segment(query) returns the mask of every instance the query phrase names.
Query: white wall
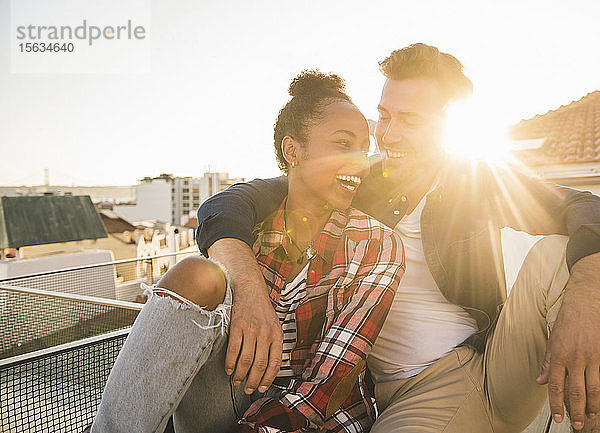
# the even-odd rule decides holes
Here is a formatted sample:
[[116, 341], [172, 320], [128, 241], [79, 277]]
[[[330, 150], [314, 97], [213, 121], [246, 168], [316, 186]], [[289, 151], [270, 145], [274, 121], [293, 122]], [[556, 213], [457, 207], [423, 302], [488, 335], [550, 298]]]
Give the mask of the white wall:
[[[118, 205], [113, 207], [113, 211], [132, 222], [157, 219], [177, 225], [186, 223], [190, 215], [194, 215], [200, 205], [211, 196], [224, 189], [230, 184], [239, 181], [245, 181], [241, 178], [230, 179], [227, 172], [206, 173], [201, 177], [174, 177], [171, 182], [161, 178], [151, 178], [151, 180], [143, 181], [135, 186], [136, 194], [136, 205]], [[184, 202], [184, 188], [188, 188], [187, 198]], [[194, 195], [194, 187], [199, 191]]]
[[[9, 285], [68, 293], [109, 298], [115, 299], [115, 270], [113, 265], [99, 267], [59, 273], [25, 279], [14, 282], [4, 283]], [[68, 254], [60, 254], [36, 258], [17, 260], [6, 260], [0, 262], [0, 280], [8, 278], [86, 265], [110, 262], [115, 259], [111, 250], [99, 250]]]
[[113, 211], [128, 220], [135, 222], [156, 219], [167, 222], [171, 222], [171, 183], [161, 179], [157, 179], [150, 182], [144, 182], [136, 185], [136, 206], [126, 206], [124, 205], [114, 206]]
[[530, 235], [524, 232], [515, 231], [511, 228], [506, 227], [501, 230], [501, 236], [506, 283], [509, 294], [525, 258], [532, 246], [543, 237]]
[[589, 191], [598, 196], [600, 196], [600, 185], [598, 184], [592, 184], [588, 185], [581, 185], [573, 186], [573, 188], [585, 191]]

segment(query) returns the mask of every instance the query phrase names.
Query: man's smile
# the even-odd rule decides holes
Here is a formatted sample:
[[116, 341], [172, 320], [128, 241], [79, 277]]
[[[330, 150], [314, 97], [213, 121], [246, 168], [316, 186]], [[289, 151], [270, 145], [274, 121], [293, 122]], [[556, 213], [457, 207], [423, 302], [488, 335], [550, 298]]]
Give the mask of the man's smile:
[[383, 150], [385, 155], [387, 159], [403, 159], [407, 157], [407, 156], [414, 155], [413, 151], [408, 149], [402, 150], [393, 150], [388, 148], [384, 148]]

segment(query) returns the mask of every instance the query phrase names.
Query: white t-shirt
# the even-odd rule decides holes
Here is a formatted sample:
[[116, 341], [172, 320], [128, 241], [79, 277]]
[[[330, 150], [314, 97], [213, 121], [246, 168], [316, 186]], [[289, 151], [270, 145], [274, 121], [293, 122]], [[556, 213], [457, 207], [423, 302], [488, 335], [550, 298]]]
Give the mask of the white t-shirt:
[[437, 360], [444, 356], [478, 330], [476, 321], [462, 308], [447, 301], [438, 288], [427, 266], [421, 239], [420, 217], [426, 201], [425, 196], [411, 214], [404, 216], [395, 229], [404, 243], [406, 259], [406, 271], [400, 283], [391, 308], [383, 327], [368, 358], [368, 364], [375, 382], [384, 382], [413, 377]]

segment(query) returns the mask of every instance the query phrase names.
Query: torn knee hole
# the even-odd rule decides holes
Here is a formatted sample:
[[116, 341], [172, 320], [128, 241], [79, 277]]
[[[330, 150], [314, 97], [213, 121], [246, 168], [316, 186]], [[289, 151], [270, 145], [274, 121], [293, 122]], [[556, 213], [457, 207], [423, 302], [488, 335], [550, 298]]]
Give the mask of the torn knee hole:
[[192, 322], [200, 328], [206, 330], [220, 327], [222, 336], [226, 332], [229, 326], [231, 305], [228, 303], [221, 303], [211, 310], [196, 304], [175, 292], [161, 287], [151, 286], [142, 283], [143, 293], [150, 298], [155, 295], [168, 299], [177, 308], [194, 310], [207, 317], [206, 323], [200, 323], [192, 318]]

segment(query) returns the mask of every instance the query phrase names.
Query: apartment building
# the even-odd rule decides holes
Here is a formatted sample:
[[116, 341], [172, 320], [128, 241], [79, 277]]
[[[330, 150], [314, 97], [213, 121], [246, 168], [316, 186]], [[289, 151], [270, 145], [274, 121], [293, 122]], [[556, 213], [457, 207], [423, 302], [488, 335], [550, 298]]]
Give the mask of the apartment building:
[[227, 172], [207, 172], [201, 177], [177, 177], [170, 174], [162, 174], [156, 177], [146, 177], [140, 180], [135, 187], [136, 194], [135, 205], [116, 205], [113, 209], [116, 213], [131, 221], [159, 220], [176, 225], [184, 225], [190, 217], [194, 215], [201, 203], [214, 194], [237, 182], [243, 182], [244, 178], [230, 178]]

